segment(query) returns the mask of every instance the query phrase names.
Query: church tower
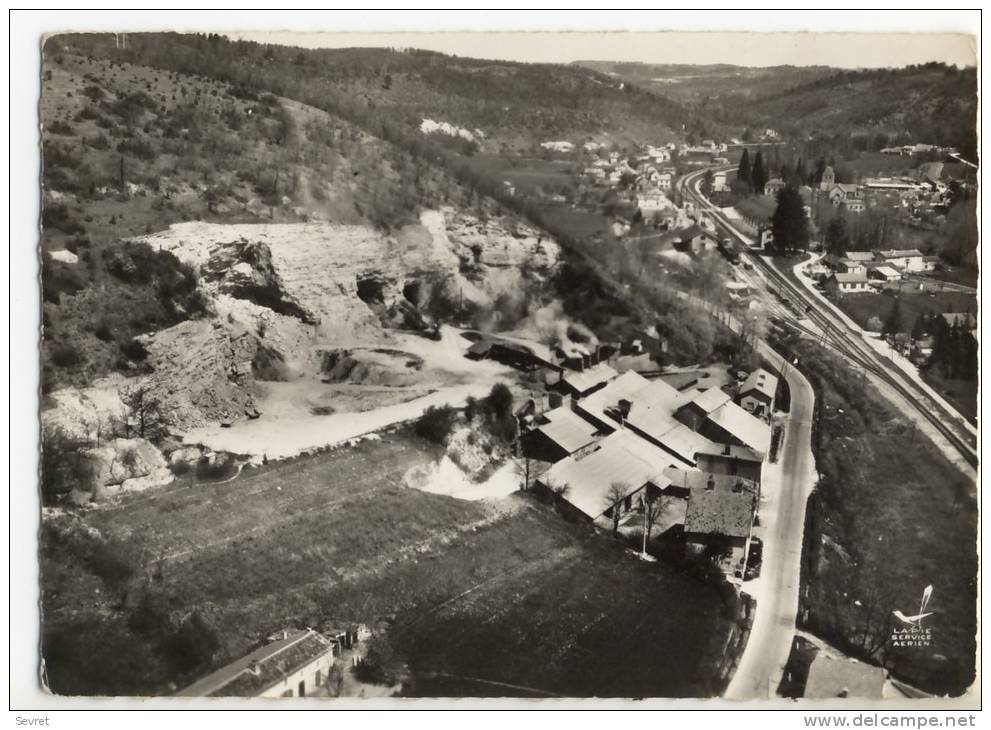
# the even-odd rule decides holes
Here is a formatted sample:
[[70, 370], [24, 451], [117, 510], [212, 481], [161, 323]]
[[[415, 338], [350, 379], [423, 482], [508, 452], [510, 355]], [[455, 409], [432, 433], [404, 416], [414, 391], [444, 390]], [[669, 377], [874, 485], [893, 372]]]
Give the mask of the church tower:
[[825, 191], [829, 191], [835, 184], [835, 175], [832, 166], [827, 166], [824, 170], [820, 184], [820, 190]]

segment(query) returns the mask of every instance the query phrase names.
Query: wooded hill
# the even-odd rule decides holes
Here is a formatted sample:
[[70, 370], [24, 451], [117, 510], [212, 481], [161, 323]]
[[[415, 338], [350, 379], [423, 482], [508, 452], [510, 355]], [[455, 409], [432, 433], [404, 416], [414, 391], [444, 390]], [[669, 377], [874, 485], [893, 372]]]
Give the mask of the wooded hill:
[[527, 149], [540, 142], [564, 139], [574, 142], [606, 133], [618, 141], [634, 138], [658, 142], [676, 139], [691, 116], [677, 102], [640, 90], [610, 76], [574, 66], [551, 64], [528, 64], [456, 57], [428, 51], [367, 48], [309, 50], [232, 41], [217, 35], [175, 34], [132, 34], [127, 50], [115, 49], [112, 35], [94, 34], [61, 35], [48, 41], [46, 53], [54, 53], [59, 47], [75, 49], [87, 55], [107, 57], [189, 73], [205, 73], [237, 83], [267, 86], [277, 76], [286, 96], [299, 99], [302, 88], [322, 97], [340, 96], [369, 111], [415, 129], [427, 118], [485, 135], [481, 143], [488, 150]]
[[712, 125], [730, 125], [738, 136], [748, 129], [758, 132], [769, 127], [792, 139], [821, 138], [832, 140], [838, 153], [848, 149], [876, 149], [895, 144], [924, 143], [957, 147], [966, 158], [976, 161], [977, 80], [975, 67], [960, 69], [937, 62], [895, 69], [843, 70], [820, 67], [803, 68], [788, 66], [755, 69], [722, 65], [696, 67], [623, 63], [581, 62], [585, 66], [641, 84], [641, 88], [673, 98], [686, 106], [695, 117], [707, 119]]

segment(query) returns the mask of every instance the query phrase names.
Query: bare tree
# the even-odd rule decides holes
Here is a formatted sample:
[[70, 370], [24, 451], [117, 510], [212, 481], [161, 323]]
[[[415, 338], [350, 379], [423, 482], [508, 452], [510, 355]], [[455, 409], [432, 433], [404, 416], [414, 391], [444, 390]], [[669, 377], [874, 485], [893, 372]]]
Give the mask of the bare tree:
[[644, 543], [643, 552], [646, 553], [646, 546], [650, 541], [653, 529], [659, 524], [663, 515], [665, 503], [665, 496], [659, 492], [652, 495], [645, 489], [642, 503], [642, 507], [644, 514]]
[[[158, 427], [160, 420], [160, 401], [152, 392], [147, 383], [141, 383], [136, 385], [124, 388], [119, 391], [121, 400], [127, 408], [131, 416], [137, 419], [138, 433], [141, 438], [145, 438], [147, 434], [151, 432]], [[129, 421], [125, 415], [125, 428], [129, 432]]]
[[607, 510], [612, 520], [614, 533], [618, 533], [619, 524], [622, 514], [620, 507], [621, 502], [627, 497], [628, 486], [620, 482], [612, 482], [606, 494], [605, 499]]

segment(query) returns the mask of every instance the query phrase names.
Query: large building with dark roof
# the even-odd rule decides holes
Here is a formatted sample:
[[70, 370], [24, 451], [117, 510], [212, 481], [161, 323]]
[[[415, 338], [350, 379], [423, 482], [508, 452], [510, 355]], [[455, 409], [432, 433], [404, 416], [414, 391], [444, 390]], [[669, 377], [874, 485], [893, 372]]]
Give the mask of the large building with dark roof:
[[720, 556], [720, 566], [727, 572], [742, 577], [744, 573], [758, 497], [758, 486], [752, 481], [733, 475], [719, 475], [693, 470], [666, 470], [665, 475], [674, 484], [681, 484], [689, 490], [689, 495], [684, 528], [686, 551], [689, 555], [701, 555], [710, 552]]

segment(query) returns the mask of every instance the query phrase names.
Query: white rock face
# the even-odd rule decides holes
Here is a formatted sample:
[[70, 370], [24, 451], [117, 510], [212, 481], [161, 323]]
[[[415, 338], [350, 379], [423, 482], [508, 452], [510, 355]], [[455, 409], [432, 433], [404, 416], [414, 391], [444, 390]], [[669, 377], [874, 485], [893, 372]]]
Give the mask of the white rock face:
[[388, 235], [363, 226], [313, 222], [297, 224], [213, 224], [198, 222], [176, 224], [164, 232], [136, 239], [173, 254], [199, 271], [201, 286], [212, 302], [214, 319], [189, 321], [145, 338], [155, 396], [167, 406], [164, 418], [170, 432], [179, 433], [216, 423], [232, 422], [255, 416], [255, 373], [266, 368], [280, 373], [260, 376], [272, 380], [319, 374], [322, 351], [359, 345], [390, 344], [396, 339], [392, 327], [422, 326], [424, 311], [491, 306], [501, 298], [520, 298], [529, 284], [542, 284], [557, 266], [560, 250], [555, 242], [543, 239], [534, 228], [506, 219], [492, 217], [485, 221], [447, 208], [423, 213], [419, 222]]
[[460, 137], [472, 142], [485, 138], [485, 134], [480, 130], [476, 128], [473, 132], [445, 122], [439, 122], [426, 118], [424, 118], [420, 126], [420, 131], [425, 134], [432, 134], [437, 133]]
[[64, 431], [69, 438], [80, 441], [96, 441], [99, 432], [105, 435], [110, 431], [112, 422], [122, 418], [125, 408], [119, 397], [119, 389], [128, 382], [124, 377], [100, 379], [87, 388], [66, 388], [55, 391], [46, 396], [46, 404], [41, 413], [42, 426], [57, 427]]
[[74, 253], [68, 250], [62, 249], [64, 250], [58, 250], [50, 251], [49, 254], [53, 260], [69, 264], [77, 264], [79, 260], [78, 256]]
[[100, 447], [96, 447], [83, 450], [84, 454], [89, 457], [94, 467], [94, 474], [92, 495], [96, 500], [106, 496], [112, 489], [132, 491], [169, 484], [174, 478], [163, 455], [148, 441], [138, 438], [127, 439], [117, 438], [103, 443]]

